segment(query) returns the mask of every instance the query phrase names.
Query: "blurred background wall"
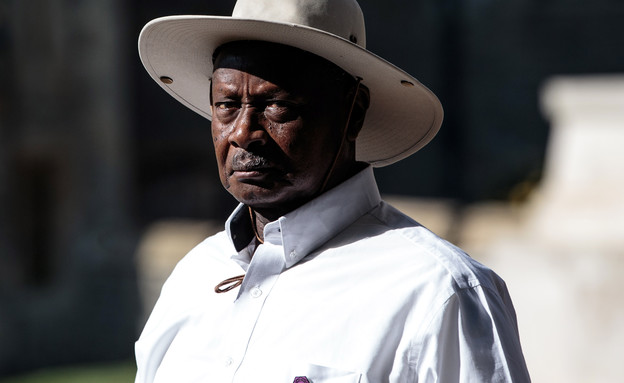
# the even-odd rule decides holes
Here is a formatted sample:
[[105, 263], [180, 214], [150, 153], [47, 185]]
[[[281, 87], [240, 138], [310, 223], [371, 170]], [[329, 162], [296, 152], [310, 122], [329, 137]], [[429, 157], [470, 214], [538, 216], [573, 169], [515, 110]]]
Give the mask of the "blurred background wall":
[[126, 357], [129, 353], [129, 342], [136, 334], [137, 296], [133, 251], [137, 227], [132, 209], [134, 168], [133, 157], [132, 60], [128, 54], [129, 21], [125, 7], [114, 1], [5, 1], [0, 2], [0, 65], [3, 81], [0, 97], [0, 373], [5, 374], [47, 365]]
[[[568, 113], [588, 104], [600, 105], [624, 98], [613, 75], [624, 72], [624, 2], [613, 0], [412, 0], [359, 0], [367, 20], [368, 49], [414, 75], [437, 94], [445, 107], [445, 122], [437, 138], [421, 152], [402, 162], [375, 172], [382, 191], [392, 202], [435, 231], [467, 248], [474, 257], [494, 267], [507, 280], [517, 307], [529, 367], [536, 381], [614, 381], [618, 332], [623, 306], [612, 292], [623, 288], [615, 276], [622, 265], [622, 244], [597, 235], [577, 245], [586, 228], [609, 222], [608, 238], [617, 238], [624, 223], [621, 216], [622, 159], [613, 143], [624, 143], [619, 103], [588, 118]], [[155, 17], [174, 14], [230, 14], [235, 1], [4, 0], [0, 1], [0, 303], [0, 376], [51, 366], [131, 359], [133, 344], [165, 276], [187, 248], [219, 228], [235, 204], [218, 182], [208, 122], [168, 97], [145, 73], [136, 54], [136, 40], [142, 25]], [[581, 118], [584, 125], [579, 151], [547, 160], [553, 144], [552, 126]], [[577, 158], [582, 165], [597, 157], [596, 166], [580, 169], [580, 182], [557, 182], [558, 174], [575, 174], [575, 170], [556, 170]], [[557, 93], [586, 95], [579, 103], [558, 108]], [[598, 139], [593, 135], [596, 118], [614, 120]], [[572, 218], [563, 214], [581, 206], [594, 215]], [[563, 221], [578, 229], [549, 237]], [[598, 76], [613, 88], [585, 86]], [[548, 94], [554, 75], [567, 84]], [[605, 168], [612, 169], [604, 178], [589, 176]], [[573, 189], [580, 192], [553, 209]], [[589, 269], [594, 271], [591, 278], [577, 278]], [[582, 311], [592, 301], [590, 318]], [[607, 197], [595, 190], [613, 190]]]

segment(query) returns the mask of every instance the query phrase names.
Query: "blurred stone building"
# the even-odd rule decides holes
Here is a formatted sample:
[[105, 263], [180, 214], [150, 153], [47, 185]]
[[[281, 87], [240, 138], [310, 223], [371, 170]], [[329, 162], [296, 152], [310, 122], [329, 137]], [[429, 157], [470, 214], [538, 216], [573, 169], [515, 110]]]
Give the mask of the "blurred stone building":
[[[137, 285], [137, 262], [141, 264], [173, 241], [156, 242], [156, 248], [138, 245], [141, 237], [164, 230], [171, 235], [170, 226], [153, 223], [175, 219], [222, 222], [235, 203], [218, 184], [208, 122], [171, 99], [143, 71], [136, 52], [136, 39], [142, 26], [153, 17], [174, 14], [229, 14], [235, 1], [95, 0], [5, 0], [0, 3], [0, 281], [0, 376], [42, 366], [131, 358], [133, 345], [144, 317]], [[465, 240], [466, 226], [483, 227], [467, 218], [475, 203], [490, 200], [519, 204], [527, 199], [542, 175], [549, 122], [539, 113], [539, 88], [551, 75], [624, 72], [624, 2], [613, 0], [512, 0], [504, 2], [492, 0], [359, 0], [367, 19], [368, 48], [417, 77], [439, 96], [445, 108], [445, 121], [438, 137], [429, 146], [410, 159], [376, 172], [382, 193], [436, 198], [437, 203], [420, 205], [414, 216], [441, 216], [440, 231], [453, 240]], [[175, 238], [198, 238], [214, 226], [189, 224], [176, 225]], [[484, 238], [499, 233], [486, 223]]]

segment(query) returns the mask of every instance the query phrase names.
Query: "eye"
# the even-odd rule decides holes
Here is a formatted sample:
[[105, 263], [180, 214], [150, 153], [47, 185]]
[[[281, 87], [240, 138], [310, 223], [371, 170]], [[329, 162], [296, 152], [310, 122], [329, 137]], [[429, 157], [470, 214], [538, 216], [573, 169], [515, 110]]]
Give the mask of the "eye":
[[278, 109], [282, 108], [283, 109], [290, 108], [294, 108], [295, 106], [296, 105], [291, 102], [280, 100], [279, 100], [268, 101], [266, 107], [272, 109]]
[[299, 114], [299, 106], [292, 102], [281, 100], [273, 100], [267, 102], [265, 106], [265, 114], [271, 119], [278, 121], [286, 121], [293, 120], [297, 118]]
[[232, 121], [237, 115], [240, 109], [240, 102], [234, 101], [219, 101], [214, 103], [213, 116], [214, 121], [218, 121], [222, 123], [228, 123]]
[[216, 102], [215, 105], [216, 109], [224, 111], [227, 110], [231, 109], [236, 108], [239, 106], [239, 103], [231, 101], [224, 101], [222, 102]]

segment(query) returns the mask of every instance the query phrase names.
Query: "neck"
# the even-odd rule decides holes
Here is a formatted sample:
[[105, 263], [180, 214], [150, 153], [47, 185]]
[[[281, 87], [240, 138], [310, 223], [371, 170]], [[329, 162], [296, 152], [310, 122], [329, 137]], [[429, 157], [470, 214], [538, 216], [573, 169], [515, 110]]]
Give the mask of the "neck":
[[250, 207], [248, 207], [249, 209], [252, 228], [257, 239], [260, 243], [264, 243], [264, 228], [267, 223], [271, 222], [271, 220], [267, 218], [263, 215]]

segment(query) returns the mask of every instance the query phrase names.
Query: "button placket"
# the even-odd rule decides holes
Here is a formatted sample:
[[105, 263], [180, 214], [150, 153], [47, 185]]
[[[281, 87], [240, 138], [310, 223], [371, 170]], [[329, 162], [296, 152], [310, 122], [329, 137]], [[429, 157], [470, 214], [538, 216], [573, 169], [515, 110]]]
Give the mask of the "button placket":
[[261, 314], [264, 303], [284, 266], [283, 247], [266, 242], [257, 248], [250, 264], [239, 294], [234, 303], [232, 319], [234, 319], [228, 329], [228, 334], [224, 339], [230, 339], [224, 351], [224, 355], [230, 356], [232, 360], [232, 366], [225, 366], [231, 370], [234, 365], [233, 374], [244, 361], [246, 350], [253, 333], [254, 328]]

